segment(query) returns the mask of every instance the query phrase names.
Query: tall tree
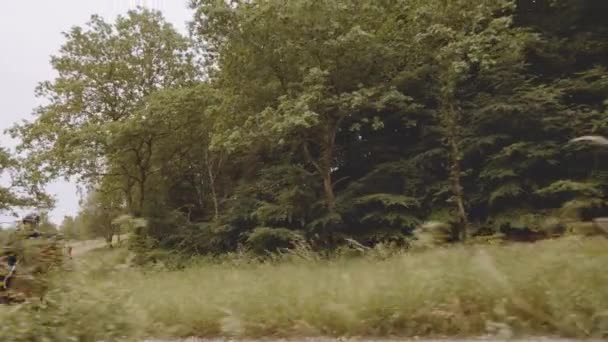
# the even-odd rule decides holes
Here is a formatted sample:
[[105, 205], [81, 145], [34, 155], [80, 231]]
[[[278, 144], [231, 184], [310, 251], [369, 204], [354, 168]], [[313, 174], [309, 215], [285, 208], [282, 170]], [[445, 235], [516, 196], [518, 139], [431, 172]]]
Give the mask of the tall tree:
[[464, 157], [465, 143], [469, 143], [479, 137], [480, 132], [476, 132], [472, 126], [476, 121], [472, 114], [475, 107], [483, 105], [480, 101], [485, 98], [479, 94], [489, 94], [498, 95], [503, 90], [506, 76], [511, 79], [522, 73], [525, 60], [525, 49], [533, 37], [524, 30], [514, 28], [512, 21], [514, 7], [512, 2], [501, 0], [489, 0], [479, 3], [473, 3], [466, 1], [454, 1], [447, 4], [436, 1], [418, 3], [411, 13], [411, 22], [418, 32], [416, 49], [422, 63], [431, 63], [437, 66], [433, 76], [434, 82], [430, 85], [435, 95], [437, 121], [448, 155], [447, 161], [452, 198], [463, 238], [467, 238], [469, 227], [469, 217], [463, 179], [464, 171], [462, 161]]
[[[365, 243], [390, 240], [404, 242], [424, 220], [450, 221], [454, 228], [448, 240], [458, 240], [485, 230], [542, 229], [541, 220], [574, 206], [584, 220], [608, 208], [603, 198], [608, 191], [608, 178], [601, 152], [585, 146], [563, 146], [572, 136], [590, 133], [606, 134], [608, 47], [604, 18], [595, 14], [602, 1], [480, 0], [396, 0], [240, 1], [192, 0], [195, 16], [191, 26], [197, 46], [175, 33], [157, 13], [139, 9], [109, 25], [95, 16], [87, 28], [76, 28], [66, 35], [68, 41], [53, 62], [60, 77], [41, 85], [41, 93], [50, 100], [34, 121], [15, 128], [29, 157], [20, 167], [28, 171], [21, 179], [37, 185], [60, 173], [82, 176], [97, 196], [93, 203], [104, 203], [95, 222], [111, 222], [108, 218], [125, 212], [146, 217], [148, 224], [134, 230], [142, 246], [178, 249], [187, 253], [215, 253], [236, 249], [241, 243], [258, 251], [287, 245], [303, 236], [322, 245], [353, 237]], [[206, 78], [199, 80], [194, 48], [203, 48]]]
[[215, 108], [218, 104], [221, 97], [210, 85], [203, 83], [193, 87], [167, 90], [155, 93], [148, 100], [145, 110], [146, 121], [140, 124], [140, 128], [148, 127], [149, 131], [155, 130], [159, 139], [155, 152], [155, 157], [150, 161], [163, 177], [166, 189], [172, 188], [185, 181], [195, 192], [193, 203], [182, 203], [182, 205], [194, 205], [200, 212], [210, 203], [212, 207], [212, 220], [218, 220], [220, 213], [221, 199], [226, 191], [221, 188], [224, 166], [230, 163], [229, 156], [229, 151], [221, 146], [213, 146], [213, 141], [218, 133], [217, 121], [221, 119]]
[[0, 212], [4, 212], [15, 213], [18, 208], [36, 207], [37, 206], [51, 207], [54, 203], [53, 199], [46, 194], [44, 187], [44, 180], [40, 178], [36, 172], [29, 172], [28, 165], [22, 160], [10, 154], [11, 153], [0, 146], [0, 175], [3, 185], [0, 185]]
[[113, 222], [123, 211], [120, 199], [116, 194], [97, 192], [93, 190], [88, 195], [81, 205], [81, 209], [77, 217], [77, 221], [83, 231], [91, 238], [104, 238], [108, 245], [112, 246], [113, 237], [119, 233], [119, 226]]
[[[243, 119], [235, 121], [239, 126], [225, 127], [230, 135], [248, 139], [255, 128], [262, 126], [253, 139], [265, 139], [271, 143], [285, 141], [294, 145], [318, 174], [323, 185], [327, 210], [332, 214], [336, 206], [333, 175], [337, 167], [337, 135], [358, 120], [372, 121], [370, 116], [389, 106], [407, 106], [408, 98], [384, 83], [388, 75], [400, 61], [394, 51], [385, 45], [383, 16], [390, 8], [387, 2], [367, 1], [350, 1], [339, 3], [334, 1], [290, 2], [271, 1], [262, 3], [198, 1], [194, 27], [204, 38], [211, 51], [215, 51], [218, 82], [231, 93], [237, 95], [236, 112], [227, 115], [239, 115]], [[381, 121], [377, 117], [375, 123], [379, 126]]]
[[[150, 137], [139, 137], [132, 121], [147, 96], [156, 90], [168, 87], [178, 87], [192, 82], [198, 75], [188, 40], [180, 35], [158, 12], [140, 8], [120, 17], [111, 25], [98, 16], [92, 16], [86, 27], [75, 27], [65, 34], [66, 42], [61, 48], [59, 54], [52, 57], [51, 63], [58, 75], [54, 80], [43, 82], [37, 87], [37, 95], [46, 99], [49, 103], [35, 110], [35, 121], [17, 125], [12, 132], [23, 141], [19, 149], [27, 151], [44, 175], [51, 177], [59, 175], [77, 175], [82, 181], [94, 183], [106, 175], [121, 176], [124, 190], [130, 191], [134, 181], [139, 184], [139, 196], [143, 199], [146, 180], [143, 170], [148, 166]], [[142, 209], [134, 207], [134, 212]]]

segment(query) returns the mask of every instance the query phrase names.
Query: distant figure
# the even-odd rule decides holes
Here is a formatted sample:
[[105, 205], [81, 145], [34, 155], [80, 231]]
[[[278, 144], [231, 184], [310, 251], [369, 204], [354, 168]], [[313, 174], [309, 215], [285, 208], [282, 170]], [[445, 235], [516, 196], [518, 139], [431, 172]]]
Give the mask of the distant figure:
[[72, 259], [72, 246], [68, 246], [67, 249], [69, 258]]

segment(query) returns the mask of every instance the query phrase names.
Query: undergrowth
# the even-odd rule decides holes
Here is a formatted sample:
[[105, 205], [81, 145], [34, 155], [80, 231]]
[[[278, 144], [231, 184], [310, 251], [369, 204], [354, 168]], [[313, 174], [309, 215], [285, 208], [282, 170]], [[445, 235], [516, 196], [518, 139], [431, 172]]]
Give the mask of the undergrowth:
[[[118, 338], [205, 336], [442, 336], [475, 336], [500, 332], [521, 335], [548, 335], [582, 337], [608, 337], [608, 274], [604, 271], [608, 260], [607, 242], [602, 238], [585, 239], [572, 237], [534, 244], [519, 244], [504, 246], [456, 246], [420, 252], [398, 253], [359, 250], [359, 256], [324, 259], [304, 250], [263, 261], [254, 261], [242, 255], [220, 260], [199, 260], [180, 270], [168, 270], [161, 267], [125, 268], [127, 254], [125, 250], [96, 251], [86, 256], [62, 284], [62, 290], [51, 295], [52, 305], [36, 309], [2, 309], [0, 335], [1, 340], [27, 341], [27, 336], [50, 333], [92, 341], [100, 336]], [[26, 326], [38, 327], [26, 333]]]

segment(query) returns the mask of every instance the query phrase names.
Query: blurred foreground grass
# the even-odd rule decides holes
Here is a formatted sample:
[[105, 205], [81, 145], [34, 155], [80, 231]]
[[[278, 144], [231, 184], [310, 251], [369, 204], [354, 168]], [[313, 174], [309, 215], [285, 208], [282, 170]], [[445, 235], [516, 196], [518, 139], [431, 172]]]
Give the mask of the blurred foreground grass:
[[497, 333], [583, 337], [608, 337], [608, 241], [602, 238], [585, 239], [573, 237], [539, 243], [504, 246], [457, 246], [416, 253], [399, 253], [386, 258], [372, 252], [362, 257], [319, 260], [312, 255], [301, 257], [293, 255], [269, 262], [256, 262], [241, 258], [213, 262], [201, 261], [178, 271], [148, 268], [135, 269], [123, 267], [128, 253], [121, 249], [93, 251], [80, 260], [76, 271], [67, 274], [58, 289], [49, 296], [51, 304], [35, 308], [0, 308], [0, 341], [25, 341], [31, 335], [50, 335], [49, 340], [77, 340], [84, 341], [113, 338], [204, 336], [457, 336], [474, 336]]

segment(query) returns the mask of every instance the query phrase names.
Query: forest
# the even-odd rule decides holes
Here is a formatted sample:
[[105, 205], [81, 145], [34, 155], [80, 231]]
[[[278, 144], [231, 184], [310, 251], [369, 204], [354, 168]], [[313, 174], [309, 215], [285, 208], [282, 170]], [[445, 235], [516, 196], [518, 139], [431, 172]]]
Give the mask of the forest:
[[72, 237], [111, 236], [130, 229], [129, 248], [138, 253], [161, 250], [187, 256], [218, 255], [244, 250], [259, 254], [292, 248], [303, 242], [318, 251], [332, 251], [345, 244], [411, 246], [419, 233], [432, 226], [441, 231], [441, 242], [451, 243], [483, 238], [531, 240], [572, 232], [590, 233], [593, 218], [607, 214], [608, 168], [605, 150], [588, 144], [568, 144], [577, 135], [608, 135], [608, 6], [604, 0], [266, 0], [192, 0], [188, 35], [182, 35], [156, 11], [140, 8], [113, 19], [93, 15], [87, 24], [64, 32], [65, 42], [50, 59], [57, 77], [41, 82], [35, 92], [46, 104], [34, 110], [33, 119], [14, 125], [8, 132], [20, 142], [16, 155], [1, 152], [0, 168], [16, 173], [14, 186], [0, 189], [0, 209], [35, 203], [52, 203], [43, 186], [59, 176], [74, 179], [88, 190], [78, 217], [67, 217], [60, 228]]
[[[575, 139], [584, 136], [608, 136], [608, 1], [596, 0], [189, 0], [189, 29], [181, 33], [159, 11], [141, 6], [113, 19], [93, 14], [85, 25], [69, 28], [50, 60], [54, 76], [39, 83], [35, 91], [40, 104], [29, 119], [16, 123], [5, 132], [19, 145], [0, 148], [0, 175], [12, 181], [0, 188], [0, 213], [34, 208], [42, 214], [40, 224], [0, 230], [3, 253], [19, 256], [0, 264], [0, 341], [196, 341], [244, 338], [248, 341], [393, 341], [397, 339], [456, 342], [458, 337], [500, 342], [519, 337], [553, 341], [557, 338], [608, 338], [608, 249], [597, 218], [608, 217], [608, 164], [606, 147]], [[56, 205], [48, 186], [61, 177], [77, 183], [84, 190], [79, 212], [56, 226], [45, 213]]]

